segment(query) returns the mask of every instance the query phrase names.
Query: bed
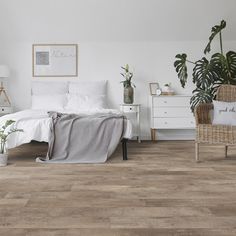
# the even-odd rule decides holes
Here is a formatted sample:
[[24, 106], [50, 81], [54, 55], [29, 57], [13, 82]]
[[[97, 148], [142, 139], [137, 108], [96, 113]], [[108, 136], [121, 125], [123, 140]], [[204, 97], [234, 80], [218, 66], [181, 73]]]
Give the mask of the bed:
[[[36, 81], [32, 83], [32, 88], [31, 92], [32, 96], [32, 104], [31, 109], [29, 109], [6, 115], [0, 118], [0, 125], [4, 125], [5, 121], [10, 119], [16, 121], [15, 126], [20, 129], [24, 129], [24, 132], [15, 133], [10, 136], [7, 142], [7, 148], [10, 149], [32, 141], [45, 142], [49, 142], [49, 135], [52, 124], [52, 120], [47, 113], [50, 111], [54, 111], [69, 114], [77, 114], [87, 116], [97, 114], [120, 114], [120, 111], [107, 108], [106, 81], [86, 82], [46, 82]], [[128, 119], [126, 125], [123, 131], [122, 139], [123, 155], [123, 159], [127, 159], [126, 141], [132, 138], [132, 127], [131, 123]]]

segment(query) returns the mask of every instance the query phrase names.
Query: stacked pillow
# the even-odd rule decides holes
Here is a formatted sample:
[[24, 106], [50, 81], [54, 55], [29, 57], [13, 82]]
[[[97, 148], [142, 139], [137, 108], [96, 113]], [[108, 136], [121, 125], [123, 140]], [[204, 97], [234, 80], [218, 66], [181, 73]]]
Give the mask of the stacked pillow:
[[236, 102], [229, 102], [213, 101], [214, 109], [213, 118], [213, 122], [212, 120], [213, 125], [229, 125], [236, 126]]
[[106, 93], [106, 81], [90, 81], [66, 82], [37, 82], [32, 82], [32, 109], [48, 110], [61, 111], [67, 110], [74, 112], [92, 110], [97, 110], [107, 108]]
[[91, 110], [102, 109], [107, 108], [106, 93], [106, 81], [95, 81], [91, 82], [87, 81], [79, 81], [77, 82], [70, 82], [69, 85], [69, 92], [67, 96], [68, 102], [65, 108], [67, 110], [72, 110], [76, 111], [81, 110]]
[[59, 111], [63, 110], [67, 102], [67, 98], [66, 95], [68, 91], [68, 84], [65, 82], [42, 82], [36, 81], [32, 83], [32, 91], [31, 89], [32, 97], [32, 109], [41, 110], [52, 110]]

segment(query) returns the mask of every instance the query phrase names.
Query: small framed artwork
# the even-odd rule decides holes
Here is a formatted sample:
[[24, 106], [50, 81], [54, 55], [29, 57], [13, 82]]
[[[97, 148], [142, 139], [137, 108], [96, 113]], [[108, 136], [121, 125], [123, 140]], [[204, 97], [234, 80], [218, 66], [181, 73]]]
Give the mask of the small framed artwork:
[[150, 95], [156, 95], [157, 88], [158, 90], [159, 88], [159, 84], [157, 83], [149, 83], [150, 91]]
[[34, 44], [32, 47], [32, 73], [33, 77], [78, 77], [78, 44]]

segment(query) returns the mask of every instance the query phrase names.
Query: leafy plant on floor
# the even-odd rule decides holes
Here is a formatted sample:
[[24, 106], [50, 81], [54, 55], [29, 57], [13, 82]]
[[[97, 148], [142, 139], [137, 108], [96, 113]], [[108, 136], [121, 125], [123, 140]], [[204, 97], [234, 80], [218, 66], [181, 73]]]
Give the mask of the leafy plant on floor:
[[174, 62], [174, 66], [178, 75], [178, 77], [183, 88], [184, 88], [187, 82], [188, 77], [188, 73], [187, 62], [194, 65], [192, 76], [192, 80], [196, 87], [193, 91], [193, 95], [190, 101], [192, 111], [200, 103], [210, 103], [215, 98], [216, 92], [218, 88], [221, 84], [236, 84], [236, 52], [232, 51], [225, 53], [223, 49], [222, 32], [226, 27], [226, 23], [223, 19], [220, 24], [213, 27], [210, 35], [208, 44], [204, 50], [204, 54], [206, 55], [211, 52], [211, 44], [217, 35], [219, 36], [220, 52], [213, 54], [208, 60], [205, 56], [200, 59], [195, 61], [188, 60], [188, 56], [184, 53], [176, 55], [176, 61]]
[[0, 154], [4, 154], [5, 150], [5, 146], [7, 141], [8, 136], [12, 134], [12, 133], [19, 132], [23, 132], [23, 130], [21, 129], [12, 128], [8, 130], [8, 127], [12, 125], [12, 124], [16, 122], [12, 120], [7, 120], [3, 126], [1, 127], [0, 132]]

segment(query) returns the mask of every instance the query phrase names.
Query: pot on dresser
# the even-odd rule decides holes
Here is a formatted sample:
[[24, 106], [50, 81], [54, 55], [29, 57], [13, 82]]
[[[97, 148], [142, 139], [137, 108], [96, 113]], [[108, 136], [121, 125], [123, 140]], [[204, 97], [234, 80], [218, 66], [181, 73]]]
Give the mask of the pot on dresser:
[[191, 96], [185, 95], [162, 96], [158, 96], [152, 95], [149, 100], [151, 115], [151, 137], [154, 142], [156, 139], [156, 131], [159, 129], [195, 129], [195, 120], [190, 108], [190, 100]]

